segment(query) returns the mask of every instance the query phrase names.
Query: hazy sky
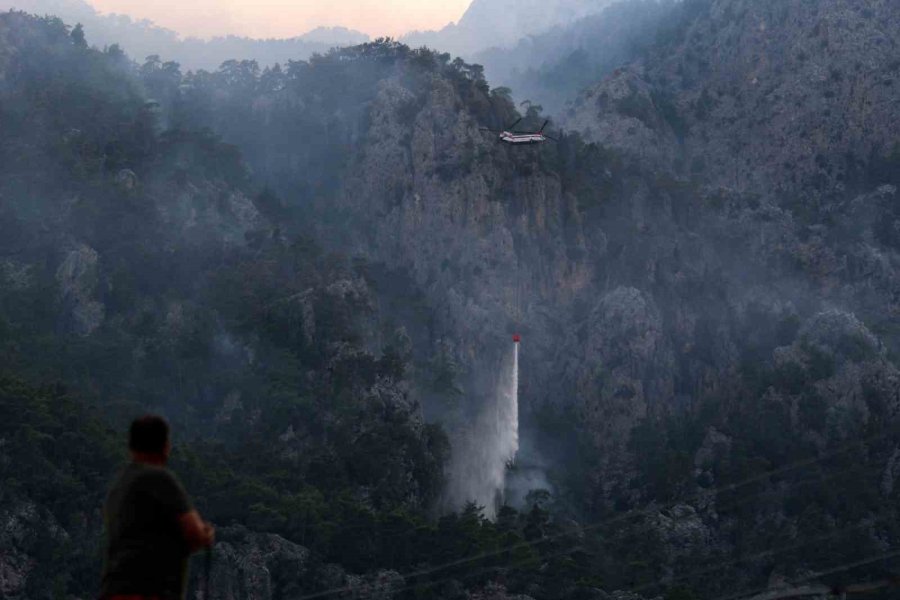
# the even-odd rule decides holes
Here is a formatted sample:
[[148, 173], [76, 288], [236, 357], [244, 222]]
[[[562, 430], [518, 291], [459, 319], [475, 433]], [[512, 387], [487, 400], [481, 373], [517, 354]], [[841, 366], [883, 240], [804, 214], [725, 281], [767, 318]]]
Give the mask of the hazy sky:
[[258, 38], [296, 36], [319, 26], [342, 26], [359, 30], [374, 37], [388, 35], [396, 37], [412, 29], [437, 29], [460, 18], [472, 0], [189, 0], [88, 0], [101, 13], [120, 13], [139, 19], [147, 19], [186, 36], [208, 37], [230, 33]]

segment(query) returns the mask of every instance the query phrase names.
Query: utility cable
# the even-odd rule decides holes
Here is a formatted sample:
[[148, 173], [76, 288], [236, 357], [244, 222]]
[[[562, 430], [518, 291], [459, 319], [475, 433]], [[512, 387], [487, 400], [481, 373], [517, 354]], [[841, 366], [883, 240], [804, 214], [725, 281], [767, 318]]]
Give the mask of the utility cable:
[[[660, 511], [659, 506], [651, 504], [642, 509], [636, 510], [585, 526], [575, 531], [561, 532], [532, 541], [525, 541], [503, 548], [484, 552], [404, 574], [400, 576], [405, 579], [427, 576], [447, 569], [494, 557], [509, 552], [534, 546], [540, 543], [544, 543], [570, 535], [578, 535], [584, 532], [625, 521], [632, 518], [654, 514]], [[826, 461], [850, 450], [886, 437], [892, 432], [886, 431], [844, 445], [817, 457], [799, 460], [769, 471], [705, 492], [697, 492], [677, 502], [673, 506], [686, 501], [692, 497], [696, 498], [706, 495], [717, 496], [724, 493], [737, 490], [747, 485]], [[345, 593], [349, 590], [345, 586], [302, 596], [294, 600], [310, 600]]]
[[635, 594], [658, 587], [667, 587], [671, 584], [714, 572], [735, 564], [776, 556], [814, 544], [830, 540], [884, 520], [890, 515], [881, 515], [874, 519], [863, 521], [827, 534], [821, 535], [791, 544], [749, 555], [741, 556], [730, 560], [718, 562], [713, 566], [679, 575], [664, 585], [659, 583], [650, 583], [631, 588], [625, 591]]
[[[883, 580], [884, 584], [879, 583], [874, 589], [872, 584], [855, 584], [851, 586], [827, 588], [816, 586], [807, 586], [776, 590], [764, 589], [723, 596], [714, 600], [776, 600], [787, 598], [814, 595], [820, 594], [823, 589], [830, 593], [839, 592], [850, 593], [851, 588], [857, 590], [855, 593], [862, 593], [890, 585], [894, 580]], [[817, 572], [792, 581], [795, 586], [819, 578], [847, 571], [895, 557], [900, 556], [900, 550], [893, 550], [880, 554], [871, 556], [852, 562], [842, 564], [824, 571]]]

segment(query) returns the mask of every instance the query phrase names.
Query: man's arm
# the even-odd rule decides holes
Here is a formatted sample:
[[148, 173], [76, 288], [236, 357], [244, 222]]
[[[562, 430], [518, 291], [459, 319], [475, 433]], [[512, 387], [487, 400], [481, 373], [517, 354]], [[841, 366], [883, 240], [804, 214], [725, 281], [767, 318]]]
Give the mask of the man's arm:
[[214, 529], [211, 524], [204, 522], [197, 511], [192, 506], [185, 490], [174, 476], [168, 470], [160, 469], [153, 474], [152, 488], [158, 501], [165, 511], [177, 518], [179, 528], [185, 541], [192, 552], [204, 547], [212, 546], [214, 542]]
[[213, 545], [215, 536], [215, 532], [213, 527], [210, 523], [204, 522], [196, 510], [191, 510], [178, 516], [179, 525], [185, 540], [192, 552], [204, 547], [209, 547]]

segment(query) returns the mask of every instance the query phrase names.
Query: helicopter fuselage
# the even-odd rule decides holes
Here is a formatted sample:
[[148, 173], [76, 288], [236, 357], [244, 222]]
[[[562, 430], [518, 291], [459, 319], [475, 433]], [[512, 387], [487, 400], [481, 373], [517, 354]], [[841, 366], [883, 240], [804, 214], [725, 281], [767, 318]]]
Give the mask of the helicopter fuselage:
[[502, 131], [498, 137], [501, 142], [513, 145], [525, 145], [542, 143], [548, 139], [541, 133], [516, 134], [506, 131]]

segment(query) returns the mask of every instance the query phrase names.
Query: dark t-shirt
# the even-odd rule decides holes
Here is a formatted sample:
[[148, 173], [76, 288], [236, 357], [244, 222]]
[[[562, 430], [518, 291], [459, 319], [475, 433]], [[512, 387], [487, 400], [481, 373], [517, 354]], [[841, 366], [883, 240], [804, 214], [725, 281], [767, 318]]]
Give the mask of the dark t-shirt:
[[132, 462], [121, 471], [108, 496], [104, 510], [108, 546], [102, 584], [102, 597], [117, 595], [153, 595], [168, 599], [181, 600], [185, 594], [189, 548], [183, 537], [177, 518], [192, 509], [186, 493], [173, 474], [165, 468]]

